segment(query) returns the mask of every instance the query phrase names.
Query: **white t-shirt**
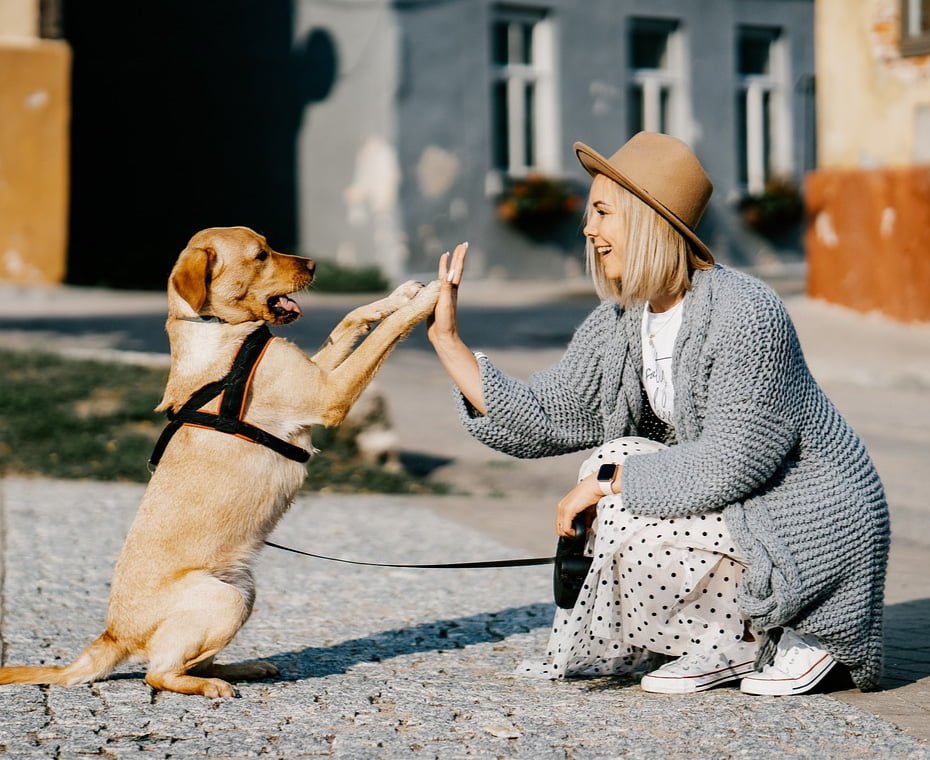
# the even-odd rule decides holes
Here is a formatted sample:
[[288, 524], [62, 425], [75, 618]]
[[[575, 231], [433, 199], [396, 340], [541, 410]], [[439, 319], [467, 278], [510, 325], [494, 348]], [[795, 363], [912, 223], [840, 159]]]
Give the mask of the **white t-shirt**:
[[652, 312], [648, 304], [644, 309], [641, 328], [643, 359], [643, 383], [650, 405], [658, 418], [668, 424], [672, 424], [672, 417], [674, 409], [674, 390], [672, 382], [672, 360], [675, 341], [681, 325], [684, 300], [665, 312], [657, 313]]

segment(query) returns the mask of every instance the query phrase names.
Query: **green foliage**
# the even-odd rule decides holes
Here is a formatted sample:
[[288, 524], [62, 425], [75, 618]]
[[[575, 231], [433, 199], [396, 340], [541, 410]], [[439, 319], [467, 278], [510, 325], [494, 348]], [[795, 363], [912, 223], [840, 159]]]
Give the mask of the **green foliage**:
[[[73, 360], [51, 355], [22, 352], [0, 351], [0, 474], [44, 475], [52, 477], [145, 482], [149, 478], [146, 463], [166, 421], [163, 415], [152, 411], [161, 398], [167, 374], [165, 370], [91, 361]], [[347, 426], [334, 430], [316, 430], [313, 444], [321, 450], [309, 464], [308, 487], [319, 490], [413, 493], [442, 491], [442, 486], [415, 478], [404, 471], [389, 471], [378, 464], [361, 462], [354, 439], [361, 428]]]
[[316, 271], [312, 288], [320, 292], [353, 293], [384, 292], [390, 284], [378, 268], [374, 266], [362, 267], [349, 267], [325, 260], [316, 260]]

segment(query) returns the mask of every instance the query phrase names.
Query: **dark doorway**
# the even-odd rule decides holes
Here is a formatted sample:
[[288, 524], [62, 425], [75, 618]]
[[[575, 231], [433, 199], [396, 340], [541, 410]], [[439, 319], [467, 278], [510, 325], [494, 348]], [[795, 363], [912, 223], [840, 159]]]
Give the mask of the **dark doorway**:
[[267, 235], [275, 249], [292, 252], [297, 241], [296, 198], [296, 137], [307, 96], [294, 53], [291, 0], [162, 0], [129, 4], [123, 0], [62, 0], [62, 32], [73, 48], [72, 177], [68, 282], [79, 284], [150, 288], [163, 288], [173, 261], [194, 232], [208, 226], [247, 225]]

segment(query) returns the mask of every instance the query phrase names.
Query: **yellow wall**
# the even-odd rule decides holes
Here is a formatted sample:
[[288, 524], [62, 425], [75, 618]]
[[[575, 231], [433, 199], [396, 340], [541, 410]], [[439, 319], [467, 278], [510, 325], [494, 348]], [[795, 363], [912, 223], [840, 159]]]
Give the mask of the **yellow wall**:
[[64, 41], [38, 40], [39, 18], [38, 0], [0, 0], [0, 168], [0, 280], [22, 283], [61, 282], [66, 272], [69, 161], [68, 144], [70, 109], [70, 48]]
[[[818, 162], [820, 168], [865, 168], [898, 167], [930, 162], [930, 56], [902, 58], [899, 51], [900, 19], [900, 0], [815, 0], [815, 53], [817, 76]], [[921, 131], [917, 127], [919, 119], [924, 126]]]
[[39, 33], [39, 0], [0, 0], [0, 36], [10, 36], [36, 38]]
[[25, 283], [60, 282], [65, 275], [67, 238], [68, 182], [68, 129], [70, 109], [70, 48], [66, 43], [46, 40], [14, 42], [0, 40], [0, 150], [0, 280]]

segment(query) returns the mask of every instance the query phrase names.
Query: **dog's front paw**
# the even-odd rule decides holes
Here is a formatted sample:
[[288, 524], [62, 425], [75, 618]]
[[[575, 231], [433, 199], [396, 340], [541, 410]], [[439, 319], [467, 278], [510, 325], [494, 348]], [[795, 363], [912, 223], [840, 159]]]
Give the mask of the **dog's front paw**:
[[437, 279], [422, 287], [410, 303], [423, 317], [433, 312], [439, 297], [441, 286], [441, 282]]
[[397, 287], [391, 294], [390, 299], [400, 299], [406, 302], [411, 300], [425, 287], [424, 284], [418, 281], [411, 280], [404, 283]]

